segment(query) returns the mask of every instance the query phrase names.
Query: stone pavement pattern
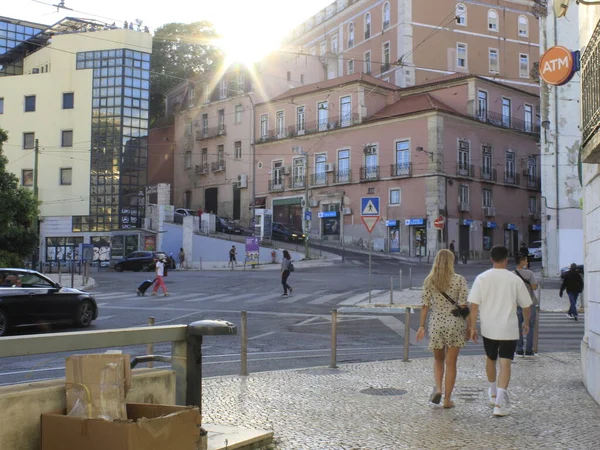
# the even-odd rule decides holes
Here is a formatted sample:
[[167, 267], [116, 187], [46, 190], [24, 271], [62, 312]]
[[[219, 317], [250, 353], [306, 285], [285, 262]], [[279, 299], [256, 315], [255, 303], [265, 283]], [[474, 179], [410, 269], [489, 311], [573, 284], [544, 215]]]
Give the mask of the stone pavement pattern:
[[[433, 384], [432, 358], [425, 358], [408, 362], [392, 361], [344, 365], [337, 369], [319, 368], [260, 373], [244, 377], [221, 377], [205, 379], [203, 395], [203, 420], [212, 423], [274, 430], [278, 449], [306, 449], [315, 450], [338, 449], [392, 450], [399, 449], [537, 449], [596, 449], [600, 440], [600, 406], [589, 396], [582, 383], [580, 356], [575, 353], [548, 353], [532, 358], [518, 358], [513, 365], [513, 376], [509, 392], [513, 406], [511, 415], [503, 418], [494, 418], [487, 397], [487, 381], [484, 374], [484, 359], [480, 356], [459, 356], [459, 371], [454, 399], [457, 407], [448, 410], [427, 403]], [[384, 389], [400, 395], [370, 395], [360, 392], [366, 389]]]

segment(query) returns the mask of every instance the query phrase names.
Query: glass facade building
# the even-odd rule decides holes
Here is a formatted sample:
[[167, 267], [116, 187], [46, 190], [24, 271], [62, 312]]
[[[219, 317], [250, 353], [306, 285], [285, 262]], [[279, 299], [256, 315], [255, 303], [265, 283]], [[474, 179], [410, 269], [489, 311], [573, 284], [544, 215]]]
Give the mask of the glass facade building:
[[150, 54], [126, 49], [83, 52], [77, 53], [76, 70], [93, 70], [90, 184], [90, 216], [73, 216], [73, 232], [100, 232], [141, 227], [144, 214], [144, 190], [147, 179], [147, 147], [150, 73]]
[[45, 27], [41, 26], [37, 27], [32, 24], [25, 25], [16, 23], [12, 21], [0, 19], [0, 76], [4, 76], [19, 75], [23, 74], [23, 63], [21, 55], [24, 42], [29, 41], [32, 37], [36, 36], [44, 31]]

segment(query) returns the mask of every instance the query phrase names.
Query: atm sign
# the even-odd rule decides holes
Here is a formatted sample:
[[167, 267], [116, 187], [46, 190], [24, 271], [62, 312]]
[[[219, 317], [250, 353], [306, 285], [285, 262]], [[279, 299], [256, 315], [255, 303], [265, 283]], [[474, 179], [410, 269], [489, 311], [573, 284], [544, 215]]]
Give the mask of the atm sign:
[[550, 85], [560, 86], [569, 82], [574, 74], [576, 65], [574, 56], [572, 52], [566, 48], [561, 46], [556, 46], [549, 49], [542, 57], [540, 61], [540, 75], [544, 82]]

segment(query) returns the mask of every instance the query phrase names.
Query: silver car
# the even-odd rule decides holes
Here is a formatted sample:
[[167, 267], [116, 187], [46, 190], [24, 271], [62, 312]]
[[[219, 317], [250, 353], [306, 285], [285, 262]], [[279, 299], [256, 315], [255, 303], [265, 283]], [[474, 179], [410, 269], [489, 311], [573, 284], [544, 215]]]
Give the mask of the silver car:
[[542, 241], [535, 241], [529, 246], [528, 250], [530, 258], [534, 260], [541, 260], [542, 258]]
[[176, 208], [174, 212], [174, 222], [177, 223], [182, 224], [183, 222], [184, 217], [191, 216], [196, 216], [198, 212], [190, 209], [182, 208]]

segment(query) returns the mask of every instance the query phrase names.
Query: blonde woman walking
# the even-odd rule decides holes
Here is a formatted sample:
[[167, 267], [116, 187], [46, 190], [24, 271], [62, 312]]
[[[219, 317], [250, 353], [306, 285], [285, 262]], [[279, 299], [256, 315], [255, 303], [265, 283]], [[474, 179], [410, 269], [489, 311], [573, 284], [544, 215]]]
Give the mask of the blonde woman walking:
[[452, 408], [454, 404], [451, 398], [456, 379], [457, 369], [457, 360], [460, 349], [465, 346], [467, 331], [467, 320], [468, 310], [467, 303], [468, 289], [466, 279], [454, 272], [454, 255], [450, 250], [444, 249], [438, 252], [430, 273], [424, 282], [423, 288], [420, 321], [420, 326], [417, 332], [417, 342], [424, 338], [427, 313], [431, 310], [428, 329], [429, 339], [429, 349], [433, 351], [434, 357], [434, 367], [435, 389], [430, 398], [431, 403], [439, 404], [442, 398], [442, 386], [444, 381], [444, 408]]

